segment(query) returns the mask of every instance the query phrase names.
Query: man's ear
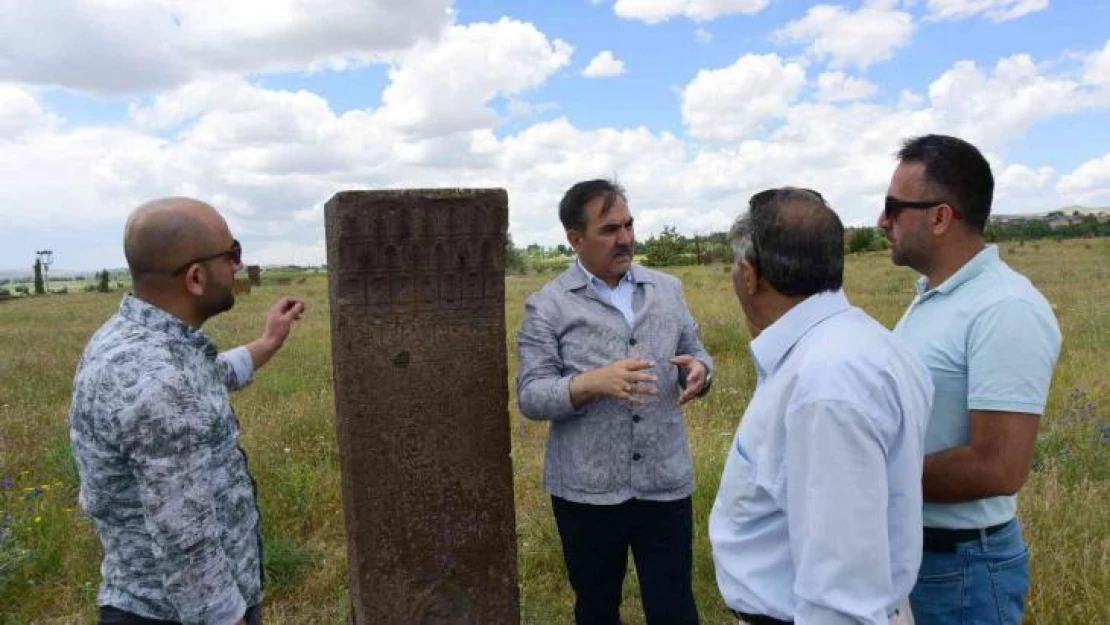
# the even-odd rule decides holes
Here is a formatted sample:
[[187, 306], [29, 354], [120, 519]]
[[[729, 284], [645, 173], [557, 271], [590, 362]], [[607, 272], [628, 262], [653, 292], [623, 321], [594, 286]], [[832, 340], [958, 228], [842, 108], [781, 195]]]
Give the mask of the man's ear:
[[566, 238], [569, 244], [577, 251], [582, 242], [583, 234], [577, 230], [571, 229], [566, 229]]
[[206, 286], [209, 277], [201, 264], [194, 264], [188, 268], [184, 275], [185, 279], [185, 288], [191, 295], [198, 296], [202, 295]]
[[942, 235], [952, 228], [956, 220], [955, 211], [949, 204], [945, 203], [937, 207], [934, 211], [930, 211], [929, 225], [934, 235]]
[[741, 285], [745, 293], [749, 296], [754, 296], [758, 290], [759, 286], [759, 275], [757, 269], [749, 260], [745, 259], [740, 262], [741, 274]]

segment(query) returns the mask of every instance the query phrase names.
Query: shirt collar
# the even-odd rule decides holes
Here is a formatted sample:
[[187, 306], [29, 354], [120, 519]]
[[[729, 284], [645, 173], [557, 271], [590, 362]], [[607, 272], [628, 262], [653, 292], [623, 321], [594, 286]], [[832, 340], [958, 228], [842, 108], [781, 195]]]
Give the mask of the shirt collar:
[[[586, 286], [589, 283], [594, 283], [595, 287], [603, 285], [607, 288], [609, 288], [605, 282], [587, 270], [580, 260], [576, 260], [575, 265], [569, 268], [565, 274], [567, 287], [572, 290]], [[617, 286], [618, 288], [623, 283], [632, 284], [651, 281], [642, 278], [641, 272], [636, 272], [634, 276], [635, 263], [633, 263], [629, 270], [622, 277]]]
[[217, 355], [217, 349], [214, 343], [198, 328], [191, 327], [173, 315], [126, 292], [121, 302], [119, 310], [120, 316], [146, 328], [167, 335], [204, 351], [213, 358]]
[[[947, 294], [978, 275], [999, 261], [998, 246], [994, 244], [988, 244], [952, 275], [939, 285], [931, 290], [937, 293]], [[924, 295], [928, 290], [926, 276], [921, 276], [916, 283], [918, 295]]]
[[[602, 280], [591, 273], [582, 263], [579, 258], [576, 262], [581, 271], [585, 273], [587, 281], [594, 283], [595, 286], [604, 286], [608, 288], [609, 285]], [[619, 287], [621, 283], [634, 283], [632, 267], [619, 279], [617, 287]]]
[[849, 308], [850, 304], [842, 289], [836, 291], [819, 293], [811, 296], [796, 305], [760, 333], [758, 337], [751, 342], [750, 348], [757, 365], [764, 374], [770, 374], [774, 372], [791, 349], [808, 331], [826, 319]]

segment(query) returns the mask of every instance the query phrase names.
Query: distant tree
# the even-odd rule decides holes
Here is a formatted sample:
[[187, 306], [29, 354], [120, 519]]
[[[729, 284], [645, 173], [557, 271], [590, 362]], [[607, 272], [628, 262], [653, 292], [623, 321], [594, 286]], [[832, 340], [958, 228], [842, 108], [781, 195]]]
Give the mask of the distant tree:
[[109, 273], [106, 269], [97, 274], [99, 281], [97, 288], [98, 292], [106, 293], [112, 291], [109, 283], [110, 277]]
[[36, 259], [34, 266], [34, 288], [36, 294], [45, 294], [45, 289], [42, 272], [42, 264], [40, 259]]
[[678, 234], [675, 226], [664, 226], [663, 231], [658, 235], [652, 237], [645, 244], [645, 248], [647, 257], [644, 263], [650, 266], [671, 266], [687, 264], [694, 259], [688, 261], [684, 256], [683, 252], [684, 238]]
[[524, 256], [521, 250], [515, 247], [510, 234], [506, 234], [505, 253], [505, 260], [506, 270], [516, 273], [523, 273], [526, 269], [526, 264]]
[[568, 256], [572, 254], [572, 250], [568, 246], [564, 244], [558, 244], [556, 248], [557, 253], [562, 256]]
[[854, 229], [849, 239], [848, 248], [848, 253], [861, 253], [867, 251], [872, 251], [878, 248], [876, 229], [868, 227], [864, 227]]

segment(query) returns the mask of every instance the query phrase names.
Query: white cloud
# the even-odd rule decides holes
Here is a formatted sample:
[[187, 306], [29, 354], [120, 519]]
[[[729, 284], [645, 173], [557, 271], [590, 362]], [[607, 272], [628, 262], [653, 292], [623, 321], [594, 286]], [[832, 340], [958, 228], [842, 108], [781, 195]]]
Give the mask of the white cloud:
[[700, 27], [695, 30], [694, 35], [696, 40], [701, 43], [709, 43], [713, 41], [713, 36], [711, 32], [704, 28]]
[[818, 100], [825, 102], [842, 102], [865, 99], [869, 98], [877, 92], [877, 86], [869, 81], [840, 72], [826, 72], [818, 75]]
[[996, 184], [997, 192], [1002, 195], [1011, 195], [1021, 192], [1034, 191], [1044, 188], [1052, 179], [1055, 175], [1055, 170], [1048, 166], [1043, 166], [1036, 170], [1021, 164], [1010, 164], [996, 175]]
[[913, 19], [909, 13], [899, 10], [896, 0], [868, 0], [855, 12], [840, 6], [826, 5], [815, 5], [800, 19], [787, 24], [771, 36], [778, 43], [799, 43], [807, 45], [806, 54], [819, 60], [829, 59], [832, 68], [856, 67], [864, 68], [891, 57], [895, 49], [909, 44], [915, 30]]
[[3, 2], [4, 19], [0, 21], [0, 79], [58, 86], [98, 93], [127, 93], [172, 87], [215, 74], [284, 71], [361, 64], [407, 48], [422, 38], [434, 37], [451, 21], [450, 0], [337, 0], [323, 3], [306, 0], [239, 0], [230, 4], [217, 0], [51, 0], [40, 2], [11, 1]]
[[770, 4], [770, 0], [617, 0], [614, 6], [614, 13], [623, 18], [637, 20], [650, 24], [662, 23], [676, 17], [683, 16], [697, 22], [705, 22], [724, 16], [738, 14], [754, 14], [760, 12]]
[[27, 88], [15, 85], [0, 83], [0, 141], [14, 139], [36, 133], [50, 130], [62, 123], [61, 118], [44, 110], [39, 104], [36, 94]]
[[1038, 120], [1080, 110], [1093, 104], [1091, 94], [1083, 90], [1078, 82], [1066, 77], [1049, 75], [1045, 67], [1038, 66], [1029, 55], [1016, 55], [998, 60], [991, 75], [984, 74], [971, 60], [958, 62], [929, 86], [929, 98], [933, 109], [937, 111], [942, 122], [973, 139], [997, 145], [1009, 138], [1018, 136]]
[[625, 70], [624, 62], [616, 57], [610, 50], [604, 50], [592, 58], [583, 72], [583, 76], [590, 78], [607, 77], [617, 76], [623, 74]]
[[1108, 40], [1104, 48], [1087, 56], [1084, 65], [1084, 81], [1091, 84], [1100, 84], [1106, 86], [1110, 86], [1110, 40]]
[[1099, 206], [1110, 205], [1110, 152], [1104, 156], [1087, 161], [1082, 164], [1074, 171], [1062, 177], [1057, 185], [1057, 191], [1071, 202]]
[[552, 74], [569, 63], [573, 50], [570, 44], [558, 39], [551, 41], [531, 23], [504, 18], [497, 22], [452, 26], [439, 41], [423, 42], [404, 54], [390, 72], [390, 83], [382, 95], [383, 107], [375, 114], [390, 125], [421, 136], [432, 136], [497, 126], [499, 118], [487, 104], [498, 95], [513, 96], [540, 85]]
[[692, 135], [702, 140], [738, 140], [761, 128], [764, 122], [782, 116], [806, 83], [805, 69], [798, 63], [785, 62], [776, 55], [743, 55], [733, 65], [720, 69], [702, 70], [682, 89], [681, 102], [683, 120]]
[[930, 21], [966, 19], [980, 14], [995, 23], [1016, 19], [1032, 13], [1047, 9], [1049, 5], [1049, 0], [926, 0], [927, 7], [929, 12], [925, 19]]
[[554, 102], [549, 101], [541, 102], [531, 102], [524, 99], [514, 97], [510, 97], [505, 108], [511, 117], [529, 117], [534, 116], [546, 111], [557, 109], [558, 105]]

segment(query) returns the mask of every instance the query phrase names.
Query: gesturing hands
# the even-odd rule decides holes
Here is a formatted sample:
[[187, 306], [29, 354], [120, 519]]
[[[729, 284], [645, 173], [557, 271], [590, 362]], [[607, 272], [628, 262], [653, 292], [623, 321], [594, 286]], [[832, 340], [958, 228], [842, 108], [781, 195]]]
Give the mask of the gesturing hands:
[[255, 370], [265, 365], [282, 346], [289, 334], [293, 323], [301, 319], [305, 310], [305, 302], [297, 297], [286, 296], [279, 299], [271, 308], [267, 316], [263, 332], [260, 338], [253, 341], [246, 346], [251, 355]]
[[571, 402], [576, 408], [593, 399], [606, 396], [636, 403], [642, 403], [641, 395], [656, 395], [658, 391], [655, 385], [656, 376], [642, 371], [654, 367], [655, 363], [648, 360], [633, 358], [628, 358], [613, 362], [603, 367], [579, 374], [572, 379], [570, 385]]
[[273, 343], [275, 348], [280, 347], [288, 336], [292, 326], [293, 322], [301, 319], [305, 310], [305, 302], [297, 297], [286, 296], [279, 299], [271, 308], [268, 314], [263, 334], [263, 338]]
[[705, 366], [702, 362], [690, 355], [681, 355], [671, 359], [671, 363], [676, 365], [684, 370], [686, 377], [685, 387], [679, 398], [679, 403], [683, 404], [699, 395], [706, 381], [707, 373]]

